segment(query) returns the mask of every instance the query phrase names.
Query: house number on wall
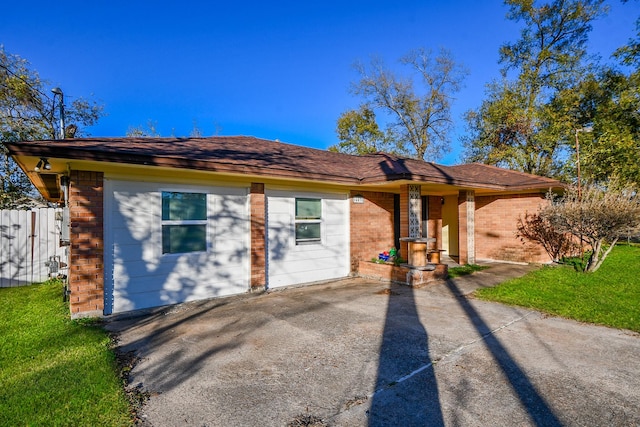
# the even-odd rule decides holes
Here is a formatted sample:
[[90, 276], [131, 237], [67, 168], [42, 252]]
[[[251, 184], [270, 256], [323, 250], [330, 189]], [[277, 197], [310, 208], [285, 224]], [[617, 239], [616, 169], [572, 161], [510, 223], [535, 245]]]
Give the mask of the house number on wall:
[[352, 198], [354, 204], [364, 204], [364, 197], [361, 195], [354, 195]]

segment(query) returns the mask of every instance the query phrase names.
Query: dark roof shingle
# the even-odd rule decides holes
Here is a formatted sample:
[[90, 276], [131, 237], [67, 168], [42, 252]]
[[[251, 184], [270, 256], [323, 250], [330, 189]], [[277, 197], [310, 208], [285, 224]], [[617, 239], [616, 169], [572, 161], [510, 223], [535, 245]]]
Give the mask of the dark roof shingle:
[[30, 141], [5, 144], [13, 156], [36, 156], [158, 166], [199, 170], [316, 180], [331, 182], [361, 184], [405, 180], [446, 184], [471, 187], [483, 187], [509, 190], [536, 189], [562, 186], [555, 180], [480, 164], [448, 166], [380, 153], [361, 156], [356, 156], [245, 136], [220, 136], [205, 138], [91, 138], [45, 141]]

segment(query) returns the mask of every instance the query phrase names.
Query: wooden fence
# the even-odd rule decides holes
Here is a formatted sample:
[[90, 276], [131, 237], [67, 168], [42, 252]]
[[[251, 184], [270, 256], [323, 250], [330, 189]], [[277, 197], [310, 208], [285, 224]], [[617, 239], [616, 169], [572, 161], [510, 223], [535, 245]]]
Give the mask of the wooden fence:
[[0, 210], [0, 287], [15, 287], [43, 281], [49, 278], [50, 269], [48, 265], [51, 261], [67, 263], [67, 247], [60, 247], [60, 221], [56, 221], [56, 215], [61, 215], [63, 210], [52, 208], [42, 208], [30, 210]]

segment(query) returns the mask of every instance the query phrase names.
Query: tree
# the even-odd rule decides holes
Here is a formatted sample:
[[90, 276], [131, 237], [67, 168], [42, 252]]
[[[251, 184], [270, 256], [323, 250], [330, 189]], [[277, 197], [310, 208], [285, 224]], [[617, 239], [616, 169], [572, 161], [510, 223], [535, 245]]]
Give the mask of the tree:
[[617, 181], [612, 180], [607, 187], [602, 187], [593, 185], [587, 186], [580, 192], [574, 187], [570, 189], [559, 200], [549, 196], [550, 204], [540, 211], [540, 216], [551, 224], [558, 233], [569, 233], [590, 246], [591, 252], [584, 268], [584, 272], [594, 272], [600, 267], [620, 237], [640, 230], [640, 195], [633, 187], [620, 187]]
[[[138, 138], [161, 138], [162, 136], [158, 128], [158, 122], [150, 119], [148, 119], [146, 125], [129, 126], [125, 134], [127, 137]], [[188, 136], [190, 138], [200, 138], [204, 137], [203, 132], [196, 119], [193, 119], [193, 126]], [[218, 135], [223, 128], [216, 122], [214, 122], [215, 131], [214, 135]], [[172, 128], [171, 137], [175, 137], [175, 129]]]
[[[11, 142], [29, 140], [55, 139], [58, 121], [55, 99], [45, 87], [48, 83], [41, 80], [37, 72], [29, 68], [29, 63], [20, 57], [6, 52], [0, 44], [0, 209], [26, 207], [36, 195], [35, 189], [21, 170], [9, 156], [2, 142]], [[65, 107], [66, 121], [70, 124], [64, 132], [68, 135], [81, 127], [94, 125], [102, 113], [102, 107], [78, 97]], [[80, 129], [80, 135], [84, 130]]]
[[620, 180], [633, 185], [640, 185], [640, 165], [637, 160], [640, 152], [640, 73], [636, 72], [628, 76], [619, 71], [609, 69], [596, 76], [589, 76], [579, 88], [580, 101], [579, 105], [580, 115], [593, 124], [591, 134], [580, 135], [580, 158], [582, 175], [585, 179], [595, 182], [606, 183], [611, 176], [617, 176]]
[[[434, 58], [430, 52], [424, 49], [416, 49], [400, 59], [401, 64], [410, 68], [414, 74], [411, 78], [398, 75], [386, 67], [381, 59], [375, 57], [368, 66], [357, 63], [356, 67], [361, 79], [353, 85], [352, 92], [364, 98], [366, 102], [357, 110], [343, 113], [338, 121], [338, 132], [341, 142], [331, 148], [338, 151], [355, 152], [359, 153], [377, 151], [379, 145], [391, 147], [394, 152], [409, 155], [419, 159], [437, 160], [448, 148], [448, 133], [452, 125], [450, 110], [454, 94], [459, 90], [466, 71], [453, 60], [449, 52], [443, 50]], [[391, 119], [383, 133], [375, 122], [375, 112], [382, 112]], [[422, 91], [414, 89], [414, 78], [416, 74], [422, 85]]]
[[139, 125], [137, 126], [130, 126], [127, 130], [126, 135], [127, 137], [148, 138], [152, 138], [161, 137], [161, 136], [157, 129], [157, 121], [148, 120], [146, 126]]
[[526, 240], [540, 244], [554, 262], [559, 262], [563, 257], [575, 254], [577, 247], [571, 234], [559, 232], [553, 227], [548, 218], [540, 214], [540, 212], [531, 214], [527, 212], [523, 217], [519, 217], [517, 221], [517, 228], [516, 237], [520, 238], [523, 242]]
[[365, 105], [361, 105], [358, 110], [350, 110], [342, 114], [338, 119], [336, 132], [337, 132], [340, 142], [336, 145], [329, 147], [329, 151], [339, 152], [351, 154], [365, 154], [381, 152], [390, 152], [396, 154], [403, 154], [398, 147], [393, 147], [386, 135], [380, 129], [377, 123], [374, 111]]
[[640, 19], [636, 24], [637, 36], [626, 45], [617, 50], [613, 57], [619, 60], [622, 67], [611, 66], [586, 76], [574, 90], [564, 92], [561, 96], [572, 111], [569, 112], [580, 122], [593, 124], [593, 132], [588, 135], [580, 135], [580, 159], [582, 166], [583, 176], [591, 181], [605, 183], [612, 176], [616, 176], [622, 181], [635, 186], [640, 186], [640, 165], [637, 160], [640, 149], [640, 69]]
[[557, 0], [537, 6], [530, 0], [505, 0], [510, 9], [506, 18], [524, 23], [520, 39], [513, 43], [507, 43], [500, 48], [500, 63], [504, 65], [502, 72], [502, 80], [493, 82], [488, 88], [487, 98], [477, 110], [468, 112], [466, 116], [469, 134], [464, 140], [467, 161], [477, 161], [540, 175], [559, 177], [562, 173], [564, 149], [572, 142], [572, 131], [581, 125], [567, 115], [566, 104], [562, 102], [554, 102], [561, 91], [572, 87], [579, 81], [583, 71], [582, 67], [586, 54], [585, 48], [592, 21], [606, 12], [602, 0]]

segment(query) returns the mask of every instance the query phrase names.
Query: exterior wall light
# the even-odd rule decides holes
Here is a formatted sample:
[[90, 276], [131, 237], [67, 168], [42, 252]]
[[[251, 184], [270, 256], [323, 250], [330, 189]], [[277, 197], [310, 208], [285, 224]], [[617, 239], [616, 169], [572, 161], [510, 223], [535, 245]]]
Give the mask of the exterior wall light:
[[47, 170], [51, 170], [51, 166], [47, 158], [40, 158], [40, 159], [35, 168], [33, 169], [37, 172], [41, 171], [42, 169]]

